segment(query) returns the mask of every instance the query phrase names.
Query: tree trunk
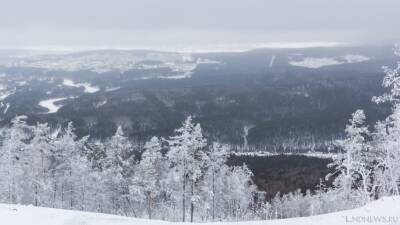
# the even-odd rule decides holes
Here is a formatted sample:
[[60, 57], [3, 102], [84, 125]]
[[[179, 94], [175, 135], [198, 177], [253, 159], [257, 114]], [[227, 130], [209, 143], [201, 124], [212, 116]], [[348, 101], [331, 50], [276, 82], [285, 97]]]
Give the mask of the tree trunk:
[[185, 203], [186, 193], [185, 195], [186, 190], [186, 186], [185, 175], [183, 177], [183, 186], [182, 201], [182, 222], [185, 222]]
[[131, 209], [134, 216], [134, 217], [138, 217], [137, 216], [136, 212], [129, 198], [126, 196], [125, 198], [128, 204]]
[[62, 183], [61, 186], [61, 207], [64, 207], [64, 183]]
[[186, 202], [186, 159], [184, 159], [182, 173], [183, 171], [183, 178], [182, 176], [183, 181], [183, 185], [182, 202], [182, 222], [185, 222], [186, 214], [186, 208], [185, 210]]
[[35, 182], [34, 189], [35, 189], [34, 192], [35, 192], [34, 203], [35, 206], [38, 206], [38, 188], [36, 183]]
[[148, 214], [150, 221], [152, 218], [152, 203], [151, 194], [149, 193], [147, 194], [148, 210]]
[[[70, 207], [72, 210], [73, 206], [73, 201], [74, 189], [74, 185], [72, 181], [70, 181]], [[72, 180], [72, 170], [71, 168], [69, 172], [70, 180]]]
[[[194, 210], [194, 206], [193, 199], [191, 199], [190, 208], [190, 222], [193, 222]], [[194, 190], [195, 186], [194, 188], [195, 183], [193, 179], [192, 181], [191, 190], [191, 197], [195, 196], [194, 195]]]
[[57, 182], [54, 182], [53, 198], [53, 208], [55, 208], [57, 197]]
[[84, 212], [86, 207], [85, 201], [87, 200], [85, 200], [86, 196], [86, 185], [84, 180], [83, 182], [82, 195], [82, 199], [81, 208]]
[[213, 192], [212, 201], [212, 219], [214, 222], [215, 218], [215, 172], [213, 169], [212, 174], [213, 172], [212, 177], [212, 194]]

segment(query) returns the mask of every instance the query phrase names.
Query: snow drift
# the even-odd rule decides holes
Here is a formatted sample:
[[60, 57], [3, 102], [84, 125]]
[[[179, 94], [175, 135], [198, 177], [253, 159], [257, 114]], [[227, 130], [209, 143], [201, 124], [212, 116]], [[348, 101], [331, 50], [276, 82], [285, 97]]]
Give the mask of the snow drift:
[[[181, 223], [167, 222], [155, 220], [148, 220], [103, 214], [83, 212], [28, 206], [5, 204], [0, 204], [0, 213], [1, 223], [9, 225], [132, 225], [136, 224], [145, 225], [160, 225], [183, 224]], [[280, 224], [287, 225], [318, 225], [322, 224], [327, 225], [360, 224], [400, 224], [400, 197], [388, 197], [372, 202], [361, 208], [317, 216], [276, 220], [259, 221], [237, 222], [216, 222], [208, 224], [223, 225], [227, 224], [234, 225], [276, 225]]]

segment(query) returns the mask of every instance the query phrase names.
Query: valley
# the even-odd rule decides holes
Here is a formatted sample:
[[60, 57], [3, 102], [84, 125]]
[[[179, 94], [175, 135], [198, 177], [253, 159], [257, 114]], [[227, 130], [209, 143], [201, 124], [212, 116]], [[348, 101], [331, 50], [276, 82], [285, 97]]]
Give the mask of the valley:
[[383, 92], [380, 85], [382, 77], [381, 65], [392, 65], [394, 60], [389, 46], [366, 45], [294, 49], [261, 49], [239, 52], [203, 53], [180, 53], [145, 51], [123, 51], [107, 50], [72, 53], [46, 54], [18, 52], [18, 57], [0, 53], [1, 95], [0, 122], [4, 127], [16, 115], [27, 114], [31, 123], [48, 122], [55, 125], [73, 121], [79, 136], [89, 135], [93, 138], [104, 139], [113, 134], [120, 125], [129, 136], [141, 142], [154, 135], [170, 135], [183, 119], [190, 114], [203, 125], [207, 138], [229, 144], [239, 152], [244, 147], [248, 151], [288, 152], [329, 151], [334, 150], [333, 141], [343, 136], [343, 129], [351, 113], [358, 108], [365, 108], [371, 123], [384, 117], [388, 111], [371, 104], [370, 98]]

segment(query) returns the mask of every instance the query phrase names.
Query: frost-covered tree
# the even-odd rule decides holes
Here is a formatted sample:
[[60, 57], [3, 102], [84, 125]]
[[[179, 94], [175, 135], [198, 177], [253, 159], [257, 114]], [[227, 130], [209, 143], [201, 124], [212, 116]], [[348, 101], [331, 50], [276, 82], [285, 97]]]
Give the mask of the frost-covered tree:
[[89, 141], [87, 145], [87, 157], [91, 164], [91, 168], [92, 167], [96, 170], [101, 171], [103, 168], [104, 167], [103, 163], [105, 163], [106, 151], [106, 147], [104, 142], [98, 139], [93, 139]]
[[359, 189], [364, 190], [364, 194], [369, 198], [370, 193], [370, 184], [372, 181], [372, 160], [370, 157], [370, 147], [367, 141], [367, 139], [370, 135], [368, 128], [365, 124], [366, 116], [362, 110], [357, 110], [353, 115], [345, 129], [346, 137], [345, 139], [338, 142], [339, 152], [334, 159], [333, 163], [329, 165], [334, 168], [337, 176], [334, 183], [337, 188], [341, 188], [343, 191], [342, 193], [349, 199], [353, 189]]
[[181, 197], [182, 221], [186, 221], [186, 201], [190, 200], [190, 220], [193, 221], [194, 215], [194, 208], [199, 200], [199, 196], [197, 192], [197, 188], [198, 182], [202, 174], [202, 169], [203, 169], [206, 156], [203, 149], [206, 145], [206, 140], [203, 136], [200, 124], [192, 124], [192, 118], [189, 116], [184, 122], [181, 127], [175, 130], [175, 136], [169, 138], [168, 142], [169, 146], [168, 158], [172, 168], [172, 171], [175, 176], [175, 180], [181, 184]]
[[130, 187], [131, 193], [134, 197], [134, 198], [140, 202], [144, 201], [146, 206], [149, 219], [152, 219], [153, 210], [156, 198], [160, 195], [162, 191], [161, 180], [164, 178], [165, 172], [167, 168], [165, 159], [162, 154], [161, 150], [162, 150], [161, 140], [157, 137], [153, 137], [144, 145], [144, 151], [141, 158], [142, 158], [135, 168], [135, 172], [132, 179], [132, 183]]
[[27, 169], [26, 164], [27, 158], [23, 157], [27, 149], [27, 142], [30, 137], [29, 130], [29, 126], [25, 123], [26, 116], [16, 116], [11, 122], [11, 126], [2, 130], [2, 139], [0, 157], [0, 178], [0, 182], [2, 193], [2, 201], [10, 203], [20, 203], [25, 195], [24, 192], [25, 188], [24, 183], [27, 177], [26, 174]]
[[226, 176], [224, 185], [225, 189], [225, 206], [227, 209], [228, 217], [237, 220], [241, 218], [245, 218], [249, 208], [251, 201], [252, 203], [253, 194], [256, 189], [255, 185], [253, 183], [251, 178], [253, 175], [246, 165], [239, 167], [238, 166], [230, 168], [230, 169]]
[[0, 200], [3, 202], [29, 204], [51, 207], [119, 214], [141, 217], [145, 215], [150, 218], [154, 218], [174, 221], [186, 219], [186, 211], [190, 210], [190, 221], [227, 220], [251, 218], [258, 215], [265, 218], [271, 207], [258, 197], [261, 201], [254, 204], [256, 189], [251, 180], [252, 174], [246, 166], [232, 168], [226, 164], [229, 147], [216, 143], [207, 147], [199, 124], [193, 124], [191, 118], [186, 119], [182, 127], [176, 130], [175, 136], [169, 138], [163, 147], [162, 138], [153, 137], [145, 144], [139, 161], [135, 161], [136, 146], [127, 138], [120, 127], [113, 136], [106, 140], [89, 140], [87, 136], [81, 138], [76, 135], [71, 122], [65, 127], [52, 128], [47, 124], [28, 125], [25, 121], [27, 117], [21, 116], [12, 120], [11, 126], [2, 128], [0, 135]]
[[[362, 199], [367, 201], [371, 198], [377, 198], [383, 195], [387, 195], [400, 194], [400, 142], [398, 137], [400, 136], [400, 62], [395, 68], [383, 67], [385, 74], [382, 85], [389, 90], [388, 92], [378, 97], [372, 99], [377, 103], [390, 103], [392, 107], [392, 112], [385, 120], [377, 122], [373, 128], [373, 132], [369, 132], [368, 128], [364, 125], [365, 121], [365, 115], [360, 109], [354, 113], [349, 125], [346, 128], [346, 138], [339, 143], [339, 146], [342, 151], [336, 158], [333, 164], [338, 175], [334, 182], [339, 188], [339, 194], [347, 196], [354, 195], [357, 191], [363, 195]], [[360, 199], [356, 196], [355, 201], [343, 201], [351, 204]], [[400, 56], [400, 51], [398, 46], [395, 51], [396, 55]]]
[[[389, 91], [381, 96], [373, 97], [373, 99], [371, 99], [377, 103], [391, 102], [395, 105], [399, 103], [400, 103], [400, 61], [398, 61], [396, 66], [393, 68], [387, 67], [389, 66], [384, 66], [383, 68], [385, 75], [382, 84], [383, 87], [388, 89]], [[395, 47], [394, 51], [395, 55], [400, 57], [400, 45], [399, 45]]]
[[37, 123], [37, 125], [32, 128], [32, 137], [30, 141], [26, 155], [29, 161], [29, 175], [30, 185], [32, 185], [33, 193], [33, 203], [35, 206], [42, 205], [48, 205], [51, 201], [50, 196], [47, 192], [51, 192], [52, 185], [51, 173], [52, 153], [53, 145], [55, 134], [48, 125], [47, 123]]
[[86, 184], [85, 183], [85, 177], [87, 170], [87, 163], [85, 155], [85, 144], [88, 137], [78, 139], [74, 132], [74, 128], [71, 121], [67, 126], [60, 134], [54, 142], [53, 155], [53, 160], [51, 168], [52, 174], [54, 181], [53, 196], [53, 200], [56, 205], [57, 206], [65, 208], [74, 208], [78, 209], [82, 208], [82, 200], [84, 200], [84, 196], [78, 196], [84, 194]]
[[104, 160], [104, 164], [106, 168], [114, 168], [120, 171], [120, 173], [125, 175], [129, 173], [131, 168], [130, 169], [130, 164], [134, 154], [133, 150], [133, 146], [131, 142], [128, 137], [126, 137], [122, 129], [122, 127], [118, 127], [114, 135], [106, 141], [105, 146], [106, 155]]
[[[376, 187], [378, 190], [378, 195], [400, 194], [400, 142], [399, 138], [400, 132], [400, 62], [398, 62], [395, 68], [383, 67], [385, 74], [382, 85], [389, 90], [389, 91], [381, 96], [372, 98], [375, 102], [380, 103], [387, 102], [391, 104], [392, 108], [392, 114], [387, 117], [384, 121], [381, 121], [376, 124], [373, 139], [374, 147], [376, 150], [376, 157], [378, 162], [375, 180], [377, 182]], [[400, 46], [395, 47], [395, 54], [400, 57]]]
[[391, 194], [400, 195], [400, 142], [398, 138], [400, 135], [400, 109], [399, 105], [395, 105], [393, 109], [393, 113], [384, 121], [382, 121], [376, 124], [375, 129], [373, 142], [374, 148], [376, 151], [377, 170], [375, 172], [375, 185], [377, 189], [377, 195], [393, 195]]
[[211, 200], [210, 206], [206, 208], [210, 208], [212, 220], [215, 220], [218, 213], [217, 212], [218, 205], [222, 204], [221, 198], [223, 195], [223, 179], [220, 178], [224, 176], [228, 170], [228, 166], [225, 164], [228, 157], [228, 147], [215, 142], [212, 145], [208, 154], [207, 161], [207, 171], [204, 177], [205, 186], [203, 192], [207, 193], [207, 197]]
[[129, 176], [132, 171], [133, 165], [132, 161], [134, 156], [132, 144], [128, 138], [125, 135], [121, 127], [118, 127], [116, 133], [106, 141], [105, 146], [106, 155], [103, 162], [103, 170], [105, 190], [108, 196], [107, 197], [111, 205], [110, 207], [113, 213], [123, 214], [127, 215], [130, 208], [131, 213], [136, 214], [133, 208], [131, 198], [129, 191]]

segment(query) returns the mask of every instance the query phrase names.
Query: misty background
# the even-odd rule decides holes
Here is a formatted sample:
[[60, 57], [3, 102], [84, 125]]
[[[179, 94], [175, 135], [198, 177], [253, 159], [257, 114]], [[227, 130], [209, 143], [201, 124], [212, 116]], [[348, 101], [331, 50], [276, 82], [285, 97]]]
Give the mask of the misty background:
[[394, 0], [378, 1], [352, 0], [339, 0], [335, 1], [313, 0], [295, 1], [291, 0], [275, 1], [256, 0], [246, 1], [218, 0], [187, 1], [179, 0], [117, 0], [113, 1], [97, 0], [71, 0], [67, 1], [55, 0], [39, 0], [35, 1], [21, 0], [1, 0], [0, 19], [0, 48], [127, 48], [192, 49], [201, 48], [205, 49], [234, 47], [239, 48], [254, 47], [277, 43], [301, 42], [325, 44], [329, 43], [390, 42], [400, 35], [398, 15], [399, 1]]

